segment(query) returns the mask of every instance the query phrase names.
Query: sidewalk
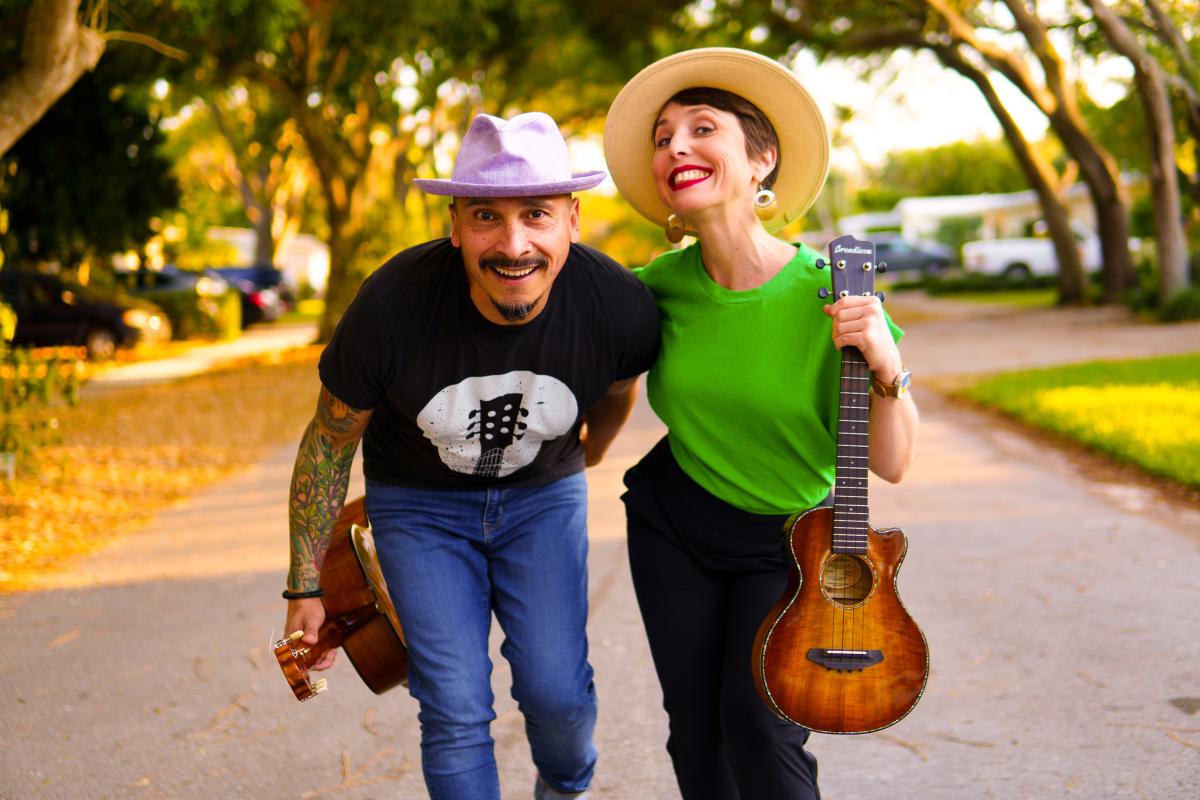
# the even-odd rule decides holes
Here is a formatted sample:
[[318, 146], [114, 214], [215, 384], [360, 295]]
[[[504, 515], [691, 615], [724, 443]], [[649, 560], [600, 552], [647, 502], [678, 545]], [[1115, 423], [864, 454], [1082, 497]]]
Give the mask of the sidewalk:
[[117, 387], [160, 383], [210, 370], [225, 362], [248, 356], [281, 351], [310, 344], [316, 339], [317, 325], [309, 323], [261, 325], [246, 329], [237, 340], [199, 345], [179, 355], [157, 360], [139, 362], [117, 366], [97, 374], [84, 388], [84, 394], [98, 387]]
[[[871, 517], [876, 527], [902, 526], [911, 541], [898, 588], [931, 645], [932, 672], [927, 692], [913, 713], [895, 728], [863, 737], [814, 736], [825, 800], [1009, 798], [1194, 798], [1200, 779], [1200, 512], [1162, 500], [1152, 488], [1097, 481], [1057, 451], [938, 399], [929, 386], [990, 368], [1200, 349], [1200, 326], [1144, 326], [1096, 310], [1007, 313], [897, 298], [888, 302], [908, 331], [903, 347], [923, 416], [916, 465], [900, 487], [871, 482]], [[279, 593], [286, 568], [286, 487], [294, 450], [287, 446], [256, 466], [190, 500], [55, 577], [56, 589], [0, 596], [0, 675], [7, 693], [0, 735], [0, 798], [404, 798], [423, 798], [414, 703], [402, 689], [375, 697], [342, 658], [329, 676], [330, 692], [302, 705], [293, 699], [269, 651], [283, 619]], [[666, 721], [630, 585], [624, 549], [620, 475], [662, 432], [643, 400], [605, 463], [588, 473], [591, 496], [590, 638], [601, 710], [597, 736], [601, 759], [593, 797], [617, 800], [678, 797], [665, 751]], [[534, 775], [496, 630], [493, 637], [497, 753], [505, 799], [529, 798]]]

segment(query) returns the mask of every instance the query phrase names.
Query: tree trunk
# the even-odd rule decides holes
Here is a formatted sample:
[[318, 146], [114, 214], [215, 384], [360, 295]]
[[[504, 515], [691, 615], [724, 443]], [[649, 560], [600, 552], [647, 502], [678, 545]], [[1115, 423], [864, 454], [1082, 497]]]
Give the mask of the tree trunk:
[[1130, 61], [1135, 70], [1135, 82], [1145, 111], [1150, 137], [1150, 179], [1154, 209], [1156, 252], [1159, 270], [1159, 303], [1163, 304], [1188, 286], [1187, 248], [1178, 181], [1176, 176], [1174, 122], [1168, 94], [1162, 72], [1156, 59], [1145, 50], [1124, 23], [1100, 0], [1084, 0], [1093, 10], [1096, 19], [1112, 46]]
[[1119, 188], [1119, 170], [1114, 160], [1089, 133], [1075, 102], [1074, 90], [1065, 79], [1063, 65], [1050, 39], [1044, 22], [1030, 11], [1023, 0], [1002, 0], [1043, 68], [1046, 87], [1053, 99], [1050, 104], [1029, 86], [1018, 85], [1047, 115], [1051, 125], [1070, 154], [1076, 161], [1089, 188], [1095, 211], [1103, 258], [1103, 279], [1102, 302], [1117, 302], [1126, 288], [1133, 282], [1134, 272], [1129, 245], [1129, 223], [1127, 210]]
[[337, 212], [327, 214], [329, 229], [329, 247], [330, 269], [325, 297], [325, 305], [319, 325], [317, 342], [323, 343], [328, 342], [342, 316], [357, 292], [358, 284], [353, 279], [351, 267], [357, 242], [355, 238], [347, 235], [347, 227]]
[[276, 244], [274, 236], [274, 209], [269, 206], [260, 207], [260, 212], [255, 220], [254, 227], [256, 236], [254, 256], [254, 264], [274, 264], [276, 256]]
[[78, 23], [79, 0], [34, 0], [29, 9], [22, 43], [19, 69], [0, 85], [0, 157], [86, 72], [94, 68], [105, 48], [105, 41], [99, 33]]
[[966, 60], [956, 46], [934, 48], [935, 53], [944, 65], [956, 71], [974, 83], [980, 90], [999, 122], [1018, 163], [1038, 198], [1058, 260], [1059, 305], [1077, 305], [1086, 301], [1086, 280], [1079, 253], [1067, 213], [1058, 196], [1059, 179], [1051, 164], [1032, 148], [1013, 118], [1004, 106], [990, 81], [984, 72]]

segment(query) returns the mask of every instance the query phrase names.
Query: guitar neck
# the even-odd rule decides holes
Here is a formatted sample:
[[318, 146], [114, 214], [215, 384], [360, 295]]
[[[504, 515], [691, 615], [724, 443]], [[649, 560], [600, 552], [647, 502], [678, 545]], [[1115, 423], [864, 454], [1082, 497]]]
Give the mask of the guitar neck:
[[842, 349], [839, 414], [832, 539], [832, 550], [836, 553], [865, 553], [867, 549], [868, 507], [868, 429], [870, 373], [864, 357], [857, 348], [847, 347]]

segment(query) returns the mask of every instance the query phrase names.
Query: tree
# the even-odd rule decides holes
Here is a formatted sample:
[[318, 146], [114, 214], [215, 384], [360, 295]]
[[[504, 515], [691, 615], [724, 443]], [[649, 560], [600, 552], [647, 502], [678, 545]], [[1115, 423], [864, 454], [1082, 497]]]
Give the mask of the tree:
[[0, 83], [0, 155], [4, 154], [81, 76], [95, 66], [104, 50], [105, 40], [98, 31], [80, 23], [78, 19], [80, 0], [34, 0], [25, 15], [24, 35], [21, 40], [18, 67]]
[[981, 140], [973, 142], [956, 142], [934, 147], [894, 152], [889, 154], [876, 179], [902, 196], [939, 196], [976, 194], [990, 192], [1015, 192], [1026, 188], [1011, 151], [1002, 140]]
[[178, 188], [170, 174], [170, 164], [156, 152], [163, 139], [158, 119], [151, 118], [112, 71], [101, 68], [81, 78], [11, 150], [2, 162], [8, 177], [1, 200], [10, 215], [6, 250], [17, 261], [57, 261], [86, 274], [90, 264], [126, 250], [140, 248], [151, 235], [151, 221], [178, 202]]
[[1142, 45], [1124, 22], [1101, 0], [1083, 0], [1092, 9], [1096, 21], [1115, 50], [1127, 58], [1133, 66], [1139, 97], [1143, 104], [1149, 135], [1149, 178], [1153, 197], [1156, 251], [1160, 274], [1159, 293], [1162, 304], [1188, 285], [1187, 252], [1175, 164], [1175, 128], [1164, 74], [1158, 62]]
[[24, 17], [23, 36], [19, 39], [0, 43], [0, 63], [14, 65], [15, 69], [0, 79], [0, 157], [83, 75], [95, 67], [110, 40], [122, 40], [140, 43], [175, 58], [181, 58], [183, 54], [146, 35], [122, 30], [108, 30], [108, 0], [89, 0], [81, 16], [79, 0], [33, 0], [28, 9], [18, 13], [18, 2], [3, 0], [0, 4], [0, 30], [18, 27]]

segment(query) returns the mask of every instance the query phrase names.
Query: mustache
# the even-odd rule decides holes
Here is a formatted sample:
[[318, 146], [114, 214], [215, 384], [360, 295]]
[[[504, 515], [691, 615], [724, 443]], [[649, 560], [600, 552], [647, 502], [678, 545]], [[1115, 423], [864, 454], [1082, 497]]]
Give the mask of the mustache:
[[498, 267], [508, 269], [522, 269], [532, 267], [539, 267], [543, 268], [548, 266], [548, 259], [544, 256], [533, 256], [517, 259], [512, 259], [499, 256], [482, 257], [479, 262], [480, 266], [484, 268], [493, 268]]

